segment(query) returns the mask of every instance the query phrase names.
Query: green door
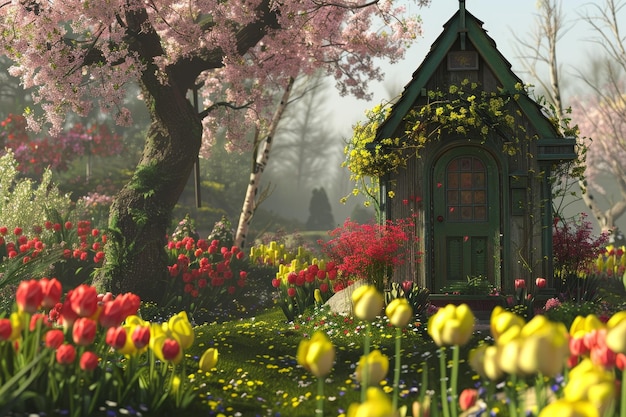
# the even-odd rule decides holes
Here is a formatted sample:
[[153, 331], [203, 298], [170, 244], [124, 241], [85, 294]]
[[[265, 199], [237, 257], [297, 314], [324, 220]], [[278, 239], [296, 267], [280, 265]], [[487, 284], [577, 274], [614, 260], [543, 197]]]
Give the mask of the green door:
[[435, 292], [457, 281], [465, 281], [470, 277], [482, 276], [495, 284], [499, 282], [500, 198], [501, 200], [499, 170], [492, 156], [486, 151], [476, 147], [458, 147], [446, 152], [434, 163], [433, 202], [434, 242]]

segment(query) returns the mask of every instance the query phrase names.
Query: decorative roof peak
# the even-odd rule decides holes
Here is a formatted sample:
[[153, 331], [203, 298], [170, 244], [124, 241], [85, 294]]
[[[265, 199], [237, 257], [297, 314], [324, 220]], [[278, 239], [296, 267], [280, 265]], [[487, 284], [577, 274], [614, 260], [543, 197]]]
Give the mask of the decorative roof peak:
[[461, 50], [465, 50], [466, 48], [466, 34], [467, 30], [465, 22], [465, 0], [459, 0], [459, 11], [460, 17], [459, 26], [459, 30], [461, 46]]

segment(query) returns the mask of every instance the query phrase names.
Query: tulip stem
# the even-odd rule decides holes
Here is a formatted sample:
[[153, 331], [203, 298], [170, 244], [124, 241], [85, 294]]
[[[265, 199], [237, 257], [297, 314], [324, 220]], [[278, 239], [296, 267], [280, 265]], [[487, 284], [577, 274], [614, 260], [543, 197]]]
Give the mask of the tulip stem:
[[620, 417], [626, 417], [626, 368], [622, 370], [621, 395], [620, 406]]
[[460, 355], [460, 349], [459, 345], [455, 345], [451, 347], [453, 355], [453, 359], [451, 375], [451, 391], [452, 399], [451, 403], [452, 405], [451, 409], [453, 417], [457, 417], [458, 413], [458, 378]]
[[447, 386], [447, 370], [445, 346], [439, 349], [440, 370], [440, 374], [441, 404], [444, 417], [450, 417], [449, 403], [447, 397], [448, 393]]
[[518, 406], [517, 379], [517, 375], [513, 374], [510, 377], [510, 385], [506, 391], [507, 392], [509, 411], [509, 417], [518, 417]]
[[401, 363], [401, 346], [402, 330], [400, 327], [396, 327], [395, 352], [395, 361], [394, 374], [393, 391], [392, 405], [394, 413], [397, 409], [398, 403], [399, 387], [399, 383]]
[[318, 377], [317, 379], [318, 384], [317, 389], [317, 399], [316, 416], [320, 416], [323, 417], [324, 413], [324, 382], [325, 382], [323, 377]]
[[547, 401], [546, 401], [545, 378], [543, 373], [539, 372], [536, 379], [535, 385], [535, 389], [536, 405], [538, 410], [542, 410], [545, 406]]
[[[369, 383], [369, 366], [366, 362], [363, 367], [362, 371], [361, 386], [361, 403], [364, 403], [366, 400], [366, 394]], [[364, 360], [367, 361], [370, 351], [370, 322], [366, 321], [365, 327], [364, 342]]]

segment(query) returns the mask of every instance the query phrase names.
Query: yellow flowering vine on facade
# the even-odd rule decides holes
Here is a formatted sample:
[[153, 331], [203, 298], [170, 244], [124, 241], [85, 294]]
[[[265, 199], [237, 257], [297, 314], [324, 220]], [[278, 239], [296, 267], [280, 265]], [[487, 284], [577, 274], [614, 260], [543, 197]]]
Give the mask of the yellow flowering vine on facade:
[[[346, 159], [342, 165], [350, 170], [351, 181], [356, 185], [351, 194], [356, 195], [361, 194], [378, 207], [379, 179], [405, 166], [410, 158], [419, 157], [421, 150], [430, 142], [449, 135], [466, 135], [484, 142], [491, 135], [503, 137], [503, 152], [512, 156], [520, 150], [520, 140], [530, 140], [524, 126], [518, 123], [521, 113], [519, 108], [513, 104], [525, 91], [521, 84], [516, 85], [515, 91], [511, 92], [500, 89], [495, 92], [482, 91], [477, 83], [464, 80], [458, 85], [451, 85], [447, 91], [429, 91], [427, 103], [411, 110], [404, 118], [404, 132], [401, 137], [385, 138], [377, 137], [379, 129], [391, 114], [392, 102], [379, 104], [366, 112], [366, 121], [357, 123], [353, 129], [353, 135], [344, 149]], [[388, 191], [387, 195], [393, 199], [393, 191]]]

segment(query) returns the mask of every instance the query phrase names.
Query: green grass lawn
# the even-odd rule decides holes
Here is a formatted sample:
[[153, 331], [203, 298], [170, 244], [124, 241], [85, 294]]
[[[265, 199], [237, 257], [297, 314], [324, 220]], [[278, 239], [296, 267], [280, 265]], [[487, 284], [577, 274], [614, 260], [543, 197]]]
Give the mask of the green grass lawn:
[[[314, 416], [316, 401], [316, 379], [296, 363], [297, 347], [300, 341], [319, 328], [328, 334], [336, 349], [336, 360], [332, 373], [325, 379], [325, 415], [336, 416], [344, 414], [350, 403], [359, 401], [360, 389], [352, 374], [363, 351], [363, 340], [364, 324], [358, 320], [333, 314], [324, 309], [315, 310], [292, 323], [287, 322], [279, 308], [269, 308], [252, 317], [201, 325], [196, 328], [196, 342], [191, 355], [199, 355], [209, 347], [216, 347], [220, 355], [216, 371], [206, 375], [193, 375], [204, 380], [200, 392], [203, 404], [197, 415], [222, 416]], [[425, 332], [423, 325], [418, 322], [410, 325], [404, 332], [402, 343], [401, 405], [409, 405], [418, 398], [422, 373], [422, 361], [427, 360], [430, 372], [435, 373], [437, 357], [435, 346]], [[371, 324], [372, 349], [379, 349], [390, 359], [390, 371], [382, 386], [388, 393], [392, 392], [395, 329], [389, 325], [384, 318]], [[472, 383], [470, 372], [464, 367], [464, 387]], [[438, 377], [432, 374], [429, 384], [438, 383]], [[460, 357], [466, 357], [468, 345]]]

